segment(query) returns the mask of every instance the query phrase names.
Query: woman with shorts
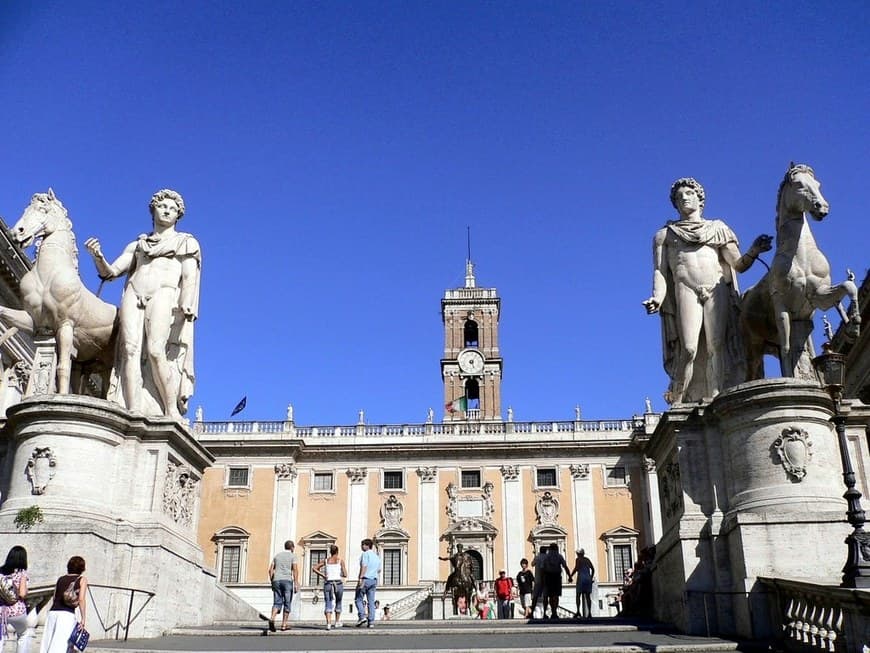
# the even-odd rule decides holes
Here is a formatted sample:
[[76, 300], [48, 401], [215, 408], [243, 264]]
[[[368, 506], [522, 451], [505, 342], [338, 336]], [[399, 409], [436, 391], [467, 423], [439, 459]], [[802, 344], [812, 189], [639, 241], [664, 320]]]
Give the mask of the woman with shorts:
[[330, 545], [330, 556], [316, 565], [313, 569], [315, 573], [324, 578], [324, 585], [323, 590], [325, 607], [324, 612], [328, 630], [341, 627], [341, 620], [343, 589], [343, 578], [347, 577], [347, 572], [344, 560], [338, 555], [339, 549], [337, 545]]

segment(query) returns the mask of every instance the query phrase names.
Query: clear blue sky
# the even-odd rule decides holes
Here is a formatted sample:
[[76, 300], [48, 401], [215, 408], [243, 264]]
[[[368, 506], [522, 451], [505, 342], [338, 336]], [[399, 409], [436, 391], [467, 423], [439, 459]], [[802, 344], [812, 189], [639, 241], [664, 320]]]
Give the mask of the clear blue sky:
[[[870, 6], [865, 2], [588, 2], [10, 2], [0, 5], [1, 215], [12, 225], [34, 193], [52, 186], [69, 209], [79, 241], [96, 234], [110, 258], [151, 225], [146, 205], [153, 191], [166, 186], [181, 191], [189, 209], [180, 226], [199, 238], [205, 255], [200, 318], [197, 324], [197, 390], [191, 405], [204, 405], [206, 420], [224, 419], [243, 394], [249, 398], [243, 419], [281, 419], [292, 401], [299, 424], [351, 424], [362, 407], [371, 423], [420, 422], [431, 405], [442, 416], [440, 297], [463, 280], [467, 224], [480, 285], [497, 287], [502, 297], [503, 411], [511, 404], [517, 420], [571, 419], [576, 402], [588, 418], [621, 418], [642, 411], [645, 396], [664, 409], [659, 323], [640, 306], [651, 290], [651, 235], [675, 213], [668, 201], [669, 185], [680, 176], [695, 176], [707, 188], [706, 216], [726, 219], [746, 248], [758, 233], [772, 233], [776, 190], [790, 159], [815, 166], [832, 213], [813, 229], [839, 280], [850, 265], [862, 279], [869, 262], [867, 192], [870, 101]], [[96, 276], [86, 255], [81, 265], [87, 284], [96, 289]], [[761, 276], [758, 264], [740, 280], [745, 289]], [[119, 281], [104, 296], [117, 301]]]

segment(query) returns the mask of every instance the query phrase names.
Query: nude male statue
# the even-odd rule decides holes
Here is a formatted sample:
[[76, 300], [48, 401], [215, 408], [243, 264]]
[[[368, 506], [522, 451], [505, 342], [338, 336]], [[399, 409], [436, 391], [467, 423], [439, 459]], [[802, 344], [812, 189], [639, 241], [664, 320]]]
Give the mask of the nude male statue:
[[714, 396], [723, 389], [744, 381], [745, 360], [737, 322], [737, 304], [739, 300], [736, 273], [748, 270], [760, 253], [771, 249], [772, 236], [760, 235], [745, 254], [741, 255], [735, 234], [723, 221], [702, 219], [705, 196], [703, 186], [693, 178], [680, 178], [673, 184], [670, 194], [671, 203], [678, 210], [679, 218], [669, 222], [655, 234], [653, 242], [654, 271], [652, 296], [643, 303], [649, 315], [661, 311], [665, 368], [672, 380], [665, 398], [669, 403], [691, 402]]
[[153, 231], [129, 244], [113, 263], [107, 262], [95, 237], [84, 242], [102, 280], [128, 275], [119, 311], [120, 335], [108, 397], [132, 411], [181, 419], [193, 390], [193, 322], [197, 318], [201, 261], [200, 245], [192, 235], [176, 231], [176, 224], [184, 214], [185, 208], [181, 194], [165, 189], [154, 194], [149, 205], [153, 222]]

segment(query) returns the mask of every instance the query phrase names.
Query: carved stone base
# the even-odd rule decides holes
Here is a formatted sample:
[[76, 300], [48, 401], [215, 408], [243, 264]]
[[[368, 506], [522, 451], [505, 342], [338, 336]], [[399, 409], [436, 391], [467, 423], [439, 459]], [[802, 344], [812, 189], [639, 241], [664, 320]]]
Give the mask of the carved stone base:
[[[154, 598], [145, 605], [145, 594], [136, 595], [132, 614], [145, 607], [131, 625], [130, 636], [155, 636], [176, 625], [210, 623], [216, 618], [254, 617], [257, 613], [215, 583], [214, 572], [203, 567], [203, 553], [196, 541], [200, 477], [213, 459], [184, 426], [168, 419], [137, 416], [108, 401], [75, 395], [47, 395], [30, 398], [11, 408], [2, 436], [6, 447], [4, 501], [0, 507], [0, 538], [27, 547], [33, 584], [51, 583], [65, 571], [65, 561], [75, 554], [85, 558], [90, 583], [155, 592]], [[129, 592], [95, 588], [93, 599], [105, 625], [126, 621]], [[45, 519], [24, 533], [15, 528], [14, 519], [20, 509], [38, 504]], [[89, 619], [88, 625], [93, 637], [110, 636], [99, 631], [99, 621]]]
[[657, 462], [664, 537], [657, 544], [655, 569], [653, 574], [655, 617], [692, 634], [717, 633], [751, 638], [769, 635], [759, 630], [764, 618], [752, 618], [750, 606], [757, 610], [767, 604], [757, 598], [757, 576], [787, 577], [838, 584], [846, 552], [843, 540], [849, 532], [836, 436], [829, 421], [832, 413], [830, 398], [816, 385], [791, 379], [770, 379], [743, 384], [722, 393], [710, 402], [675, 406], [663, 416], [648, 445], [647, 454]]

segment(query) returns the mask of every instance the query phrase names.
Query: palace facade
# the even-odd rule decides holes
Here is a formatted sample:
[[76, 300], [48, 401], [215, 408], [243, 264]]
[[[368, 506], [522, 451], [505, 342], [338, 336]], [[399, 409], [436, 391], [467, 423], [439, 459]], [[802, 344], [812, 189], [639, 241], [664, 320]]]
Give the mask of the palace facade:
[[[407, 424], [296, 425], [291, 410], [283, 422], [195, 422], [194, 432], [216, 461], [203, 475], [198, 540], [222, 581], [257, 608], [267, 612], [271, 599], [267, 571], [272, 557], [288, 538], [296, 542], [302, 588], [302, 617], [321, 618], [318, 579], [310, 569], [327, 556], [330, 544], [337, 544], [348, 565], [352, 588], [362, 538], [371, 537], [384, 563], [378, 594], [396, 618], [445, 615], [440, 595], [451, 565], [445, 559], [461, 545], [471, 555], [476, 578], [490, 581], [503, 569], [515, 577], [522, 558], [555, 541], [571, 566], [577, 549], [584, 548], [598, 572], [597, 613], [607, 614], [626, 570], [633, 566], [641, 549], [654, 543], [660, 534], [659, 493], [655, 468], [641, 451], [659, 416], [653, 414], [603, 421], [572, 421], [517, 422], [501, 411], [502, 352], [499, 347], [500, 298], [495, 288], [478, 287], [469, 261], [464, 286], [447, 290], [441, 301], [445, 345], [440, 363], [446, 409], [442, 422]], [[574, 609], [573, 588], [563, 602]]]

